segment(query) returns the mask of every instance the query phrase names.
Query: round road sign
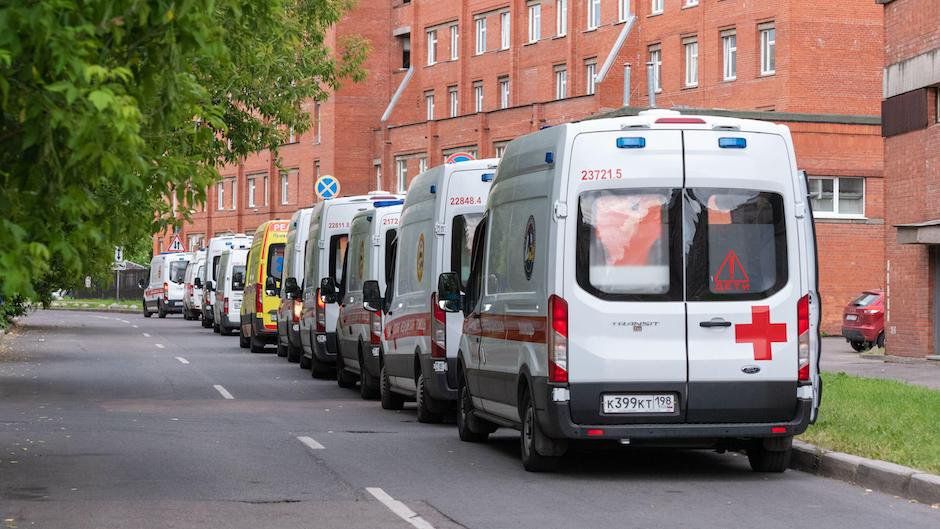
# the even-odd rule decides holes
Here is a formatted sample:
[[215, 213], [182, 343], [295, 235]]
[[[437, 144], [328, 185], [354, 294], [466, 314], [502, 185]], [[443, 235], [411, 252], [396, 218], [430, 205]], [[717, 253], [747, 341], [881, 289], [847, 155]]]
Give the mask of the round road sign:
[[465, 152], [457, 152], [448, 156], [445, 163], [450, 164], [468, 161], [475, 160], [475, 156], [471, 153]]
[[327, 200], [337, 197], [340, 193], [340, 188], [341, 188], [339, 180], [332, 176], [328, 175], [323, 175], [315, 182], [315, 190], [316, 194], [320, 199]]

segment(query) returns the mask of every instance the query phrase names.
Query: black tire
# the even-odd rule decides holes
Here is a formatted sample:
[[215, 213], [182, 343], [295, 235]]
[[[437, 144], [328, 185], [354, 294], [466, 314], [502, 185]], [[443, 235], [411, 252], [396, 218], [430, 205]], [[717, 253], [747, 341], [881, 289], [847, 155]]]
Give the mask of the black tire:
[[886, 333], [882, 332], [878, 335], [876, 342], [876, 346], [883, 349], [885, 346], [885, 334]]
[[212, 320], [209, 319], [204, 317], [205, 318], [202, 318], [201, 324], [203, 328], [209, 328], [213, 326]]
[[157, 314], [160, 319], [164, 319], [166, 318], [168, 313], [167, 312], [161, 303], [158, 300], [158, 310]]
[[440, 409], [434, 400], [428, 393], [424, 375], [420, 373], [417, 380], [416, 400], [417, 406], [417, 420], [422, 423], [440, 423], [443, 419], [442, 415], [438, 410]]
[[301, 354], [299, 360], [299, 367], [302, 369], [311, 369], [312, 363], [312, 359], [308, 358], [304, 355], [301, 349]]
[[265, 345], [263, 341], [254, 336], [250, 336], [250, 352], [258, 354], [265, 353]]
[[182, 315], [182, 316], [185, 321], [189, 321], [190, 319], [190, 317], [187, 310], [185, 308], [182, 314]]
[[359, 361], [360, 363], [360, 390], [361, 398], [365, 400], [376, 400], [380, 395], [379, 382], [369, 373], [364, 360], [364, 356], [360, 347]]
[[495, 432], [495, 427], [473, 415], [473, 408], [472, 397], [470, 393], [469, 388], [465, 381], [461, 380], [459, 384], [458, 395], [457, 427], [459, 436], [462, 441], [467, 442], [479, 443], [487, 440], [490, 433]]
[[243, 334], [241, 326], [239, 326], [239, 345], [242, 349], [246, 349], [250, 347], [250, 340], [246, 337]]
[[404, 406], [404, 397], [401, 395], [391, 391], [390, 382], [384, 362], [380, 370], [380, 398], [382, 408], [388, 410], [401, 410]]
[[213, 328], [213, 332], [217, 334], [221, 334], [221, 328], [219, 324], [215, 323], [213, 323], [212, 328]]
[[296, 363], [300, 361], [303, 353], [302, 348], [294, 347], [288, 340], [287, 353], [287, 360], [292, 363]]
[[520, 437], [522, 463], [526, 471], [534, 472], [552, 472], [557, 470], [562, 460], [562, 455], [545, 456], [539, 453], [536, 448], [536, 444], [551, 443], [552, 441], [546, 438], [542, 432], [536, 416], [535, 404], [527, 391], [523, 398], [523, 408], [524, 412], [522, 430]]
[[152, 312], [148, 311], [147, 306], [145, 300], [143, 303], [143, 316], [146, 318], [150, 318], [153, 314]]
[[853, 349], [857, 352], [862, 352], [868, 350], [870, 346], [869, 342], [861, 341], [851, 341], [850, 344]]
[[278, 338], [277, 345], [277, 356], [280, 357], [285, 358], [288, 356], [287, 347], [286, 347], [281, 343], [280, 338]]
[[336, 367], [336, 378], [338, 386], [342, 388], [354, 388], [356, 383], [356, 378], [353, 374], [346, 371], [343, 360], [342, 353], [337, 354]]
[[789, 466], [792, 450], [792, 437], [782, 437], [784, 438], [758, 439], [753, 441], [747, 451], [748, 459], [751, 467], [754, 472], [768, 473], [783, 473]]

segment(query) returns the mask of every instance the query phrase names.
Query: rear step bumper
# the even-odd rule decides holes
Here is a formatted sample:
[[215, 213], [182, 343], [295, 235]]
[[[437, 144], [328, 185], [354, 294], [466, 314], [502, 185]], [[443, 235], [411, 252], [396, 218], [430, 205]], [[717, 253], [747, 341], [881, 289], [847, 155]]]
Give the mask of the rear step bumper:
[[[809, 427], [812, 409], [812, 401], [808, 399], [797, 399], [796, 415], [788, 421], [763, 423], [672, 423], [650, 424], [601, 424], [597, 425], [575, 424], [572, 420], [568, 402], [552, 402], [551, 397], [551, 389], [546, 381], [535, 379], [533, 383], [538, 418], [543, 431], [550, 437], [560, 439], [618, 440], [623, 439], [704, 439], [759, 438], [791, 436], [803, 433]], [[588, 435], [588, 430], [592, 430], [592, 435]]]

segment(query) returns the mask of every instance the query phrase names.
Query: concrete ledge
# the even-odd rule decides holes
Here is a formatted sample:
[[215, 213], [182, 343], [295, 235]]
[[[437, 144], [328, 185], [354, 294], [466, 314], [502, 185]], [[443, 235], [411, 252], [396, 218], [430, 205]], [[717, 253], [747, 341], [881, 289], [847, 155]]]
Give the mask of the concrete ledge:
[[51, 307], [43, 310], [64, 311], [91, 312], [120, 313], [131, 314], [142, 314], [142, 309], [128, 309], [104, 307]]
[[804, 442], [794, 441], [790, 468], [851, 483], [884, 493], [912, 499], [927, 504], [940, 504], [940, 476], [919, 472], [914, 469], [888, 462], [870, 459], [844, 453], [825, 450]]

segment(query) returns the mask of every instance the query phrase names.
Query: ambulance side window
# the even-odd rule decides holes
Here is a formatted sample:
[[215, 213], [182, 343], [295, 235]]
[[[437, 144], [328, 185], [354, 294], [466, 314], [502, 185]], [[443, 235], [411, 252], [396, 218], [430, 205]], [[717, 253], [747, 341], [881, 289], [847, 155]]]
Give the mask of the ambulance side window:
[[696, 188], [688, 189], [687, 226], [695, 231], [687, 235], [691, 240], [687, 273], [688, 299], [692, 301], [755, 300], [766, 298], [783, 288], [788, 281], [788, 266], [785, 211], [782, 195], [754, 190], [731, 189]]
[[465, 292], [464, 314], [468, 314], [473, 312], [480, 298], [483, 275], [483, 255], [485, 251], [487, 227], [488, 227], [488, 219], [484, 218], [479, 224], [474, 233], [471, 254], [471, 265]]
[[465, 291], [469, 277], [471, 266], [471, 251], [476, 229], [482, 218], [482, 214], [466, 214], [453, 217], [451, 235], [451, 266], [450, 271], [458, 273], [462, 287]]
[[394, 275], [396, 251], [397, 247], [397, 229], [389, 229], [385, 234], [384, 264], [385, 280], [387, 284], [391, 284]]
[[348, 243], [348, 235], [335, 235], [330, 238], [329, 267], [329, 276], [338, 283], [342, 282], [347, 243]]

